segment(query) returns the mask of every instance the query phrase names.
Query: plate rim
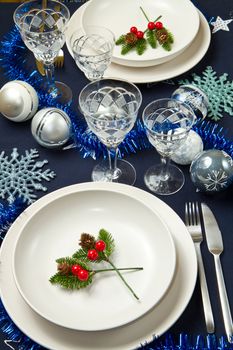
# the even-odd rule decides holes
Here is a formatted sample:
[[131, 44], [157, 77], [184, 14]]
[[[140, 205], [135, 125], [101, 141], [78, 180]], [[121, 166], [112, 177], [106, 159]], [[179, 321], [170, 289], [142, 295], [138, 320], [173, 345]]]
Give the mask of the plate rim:
[[[121, 329], [125, 338], [124, 326], [116, 331], [93, 332], [96, 340], [96, 334], [100, 335], [101, 341], [103, 335], [111, 337], [111, 350], [129, 350], [139, 346], [145, 341], [149, 342], [153, 340], [154, 336], [159, 336], [168, 330], [181, 315], [189, 302], [195, 288], [197, 273], [197, 263], [194, 245], [190, 236], [184, 224], [177, 214], [165, 203], [151, 194], [138, 188], [133, 187], [127, 190], [135, 192], [135, 195], [146, 196], [152, 205], [156, 207], [159, 203], [162, 209], [161, 215], [168, 214], [174, 219], [179, 227], [179, 229], [175, 234], [173, 231], [173, 237], [175, 241], [175, 245], [181, 255], [179, 258], [180, 269], [176, 274], [170, 289], [165, 297], [166, 303], [171, 303], [175, 310], [169, 310], [169, 314], [162, 316], [157, 329], [154, 328], [157, 315], [156, 308], [150, 313], [144, 316], [143, 319], [146, 324], [141, 330], [140, 323], [142, 322], [137, 321], [128, 328], [127, 337], [132, 330], [133, 332], [133, 339], [121, 339]], [[24, 211], [16, 220], [12, 225], [3, 241], [0, 253], [0, 258], [2, 262], [1, 277], [1, 281], [4, 280], [4, 275], [7, 282], [6, 287], [0, 286], [3, 304], [8, 312], [14, 323], [27, 335], [36, 342], [44, 346], [54, 350], [94, 350], [97, 348], [92, 345], [86, 337], [86, 332], [73, 332], [65, 330], [60, 327], [51, 324], [33, 312], [24, 301], [18, 292], [13, 279], [11, 268], [7, 262], [11, 258], [11, 247], [18, 229], [33, 209], [33, 205], [38, 206], [43, 205], [44, 196], [35, 203]], [[123, 190], [131, 186], [124, 185], [116, 185]], [[180, 283], [185, 280], [186, 288], [180, 288]], [[84, 183], [80, 185], [93, 186], [94, 183]], [[187, 245], [190, 251], [187, 254], [187, 249], [184, 249], [184, 243]], [[83, 341], [83, 336], [85, 339], [85, 347], [79, 344]], [[174, 294], [179, 298], [174, 305]], [[56, 191], [66, 191], [66, 186]], [[79, 184], [68, 186], [68, 188], [80, 186]], [[107, 348], [103, 343], [102, 350]], [[112, 186], [117, 184], [107, 184]], [[11, 287], [9, 293], [9, 283]], [[191, 269], [188, 269], [188, 264]]]
[[[196, 25], [193, 35], [190, 41], [183, 46], [181, 47], [179, 46], [177, 50], [173, 51], [172, 50], [168, 52], [165, 51], [164, 54], [155, 59], [152, 58], [152, 57], [145, 60], [138, 58], [135, 54], [135, 56], [129, 59], [125, 56], [119, 55], [113, 56], [112, 61], [113, 63], [120, 64], [130, 67], [147, 67], [167, 62], [169, 60], [174, 58], [186, 49], [192, 42], [195, 38], [199, 30], [200, 24], [200, 16], [198, 15], [198, 11], [194, 4], [191, 1], [187, 0], [182, 0], [186, 2], [186, 6], [190, 6], [190, 11], [192, 11], [192, 14], [195, 15]], [[84, 20], [84, 16], [86, 9], [90, 7], [92, 3], [93, 3], [97, 0], [91, 0], [86, 3], [86, 5], [84, 10], [82, 13], [80, 22], [81, 26], [85, 29]], [[147, 62], [150, 64], [145, 66], [143, 66], [135, 65], [140, 62]], [[131, 65], [127, 64], [128, 61], [132, 61], [134, 63]], [[161, 61], [162, 59], [163, 61], [159, 63], [155, 63], [157, 61]]]
[[[142, 317], [153, 308], [160, 303], [170, 286], [174, 277], [175, 272], [176, 268], [176, 260], [177, 260], [175, 247], [173, 239], [170, 231], [167, 224], [160, 217], [156, 209], [152, 209], [141, 199], [136, 198], [130, 194], [128, 194], [117, 191], [117, 189], [93, 189], [89, 188], [87, 189], [83, 188], [78, 191], [70, 192], [59, 195], [58, 191], [50, 192], [51, 196], [43, 206], [43, 207], [34, 210], [32, 214], [28, 218], [19, 231], [18, 237], [16, 238], [13, 250], [12, 263], [12, 270], [15, 282], [16, 285], [21, 295], [27, 304], [37, 313], [44, 318], [50, 322], [62, 327], [64, 327], [75, 330], [84, 331], [102, 331], [119, 327], [126, 325]], [[147, 308], [140, 314], [130, 319], [128, 318], [128, 314], [125, 315], [126, 319], [122, 322], [115, 325], [102, 327], [94, 327], [87, 328], [75, 325], [72, 326], [72, 322], [69, 322], [66, 324], [61, 321], [56, 319], [56, 315], [54, 315], [55, 319], [53, 319], [49, 316], [42, 313], [34, 303], [29, 300], [26, 295], [19, 282], [16, 271], [17, 264], [16, 257], [17, 248], [20, 241], [25, 228], [35, 217], [39, 213], [44, 210], [46, 211], [47, 207], [56, 202], [62, 200], [62, 198], [67, 197], [71, 195], [88, 192], [92, 192], [93, 190], [100, 192], [107, 192], [114, 193], [126, 196], [133, 200], [138, 202], [152, 212], [154, 217], [158, 219], [166, 232], [167, 239], [170, 245], [171, 261], [172, 268], [169, 273], [169, 277], [163, 292], [156, 301], [147, 306]], [[157, 276], [154, 276], [155, 281]]]
[[[188, 71], [198, 64], [205, 55], [209, 47], [211, 40], [211, 33], [209, 25], [206, 19], [199, 9], [198, 11], [200, 18], [200, 25], [199, 30], [194, 40], [181, 54], [177, 56], [172, 60], [159, 65], [148, 67], [129, 67], [113, 63], [112, 62], [104, 74], [104, 78], [108, 78], [125, 79], [130, 81], [136, 84], [142, 84], [158, 82], [173, 78], [178, 76]], [[84, 3], [75, 11], [70, 20], [68, 26], [67, 33], [69, 33], [69, 24], [76, 23], [76, 25], [78, 21], [76, 17], [80, 15], [80, 12], [84, 9], [86, 4]], [[69, 45], [68, 34], [66, 36], [66, 46], [68, 51], [72, 58], [73, 58], [71, 50]], [[205, 41], [201, 46], [199, 42], [196, 41], [202, 37], [201, 31], [204, 33]], [[197, 50], [195, 50], [195, 54], [190, 54], [191, 50], [196, 42]], [[172, 61], [175, 63], [176, 69], [169, 67]], [[178, 59], [181, 59], [186, 62], [179, 63]], [[181, 66], [180, 67], [177, 72], [177, 66]], [[156, 72], [156, 69], [159, 70], [159, 72]], [[161, 70], [163, 71], [161, 76]], [[186, 56], [188, 55], [188, 60]]]

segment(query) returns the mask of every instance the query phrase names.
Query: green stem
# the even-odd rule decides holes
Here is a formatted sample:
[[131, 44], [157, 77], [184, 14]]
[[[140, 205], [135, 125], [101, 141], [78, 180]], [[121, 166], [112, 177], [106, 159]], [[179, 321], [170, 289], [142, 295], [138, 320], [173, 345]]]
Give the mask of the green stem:
[[[140, 5], [140, 9], [147, 20], [149, 23], [150, 21], [148, 17], [142, 7]], [[162, 16], [161, 14], [160, 16], [159, 16], [153, 21], [154, 23], [158, 21]], [[148, 32], [148, 27], [144, 32], [144, 34], [147, 30]]]
[[140, 9], [144, 15], [148, 22], [150, 22], [149, 18], [148, 17], [142, 7], [140, 5]]
[[139, 300], [139, 298], [135, 293], [133, 290], [126, 281], [121, 274], [116, 266], [109, 260], [107, 256], [106, 257], [106, 261], [113, 267], [113, 271], [114, 269], [123, 282], [127, 287], [136, 299]]
[[[133, 270], [138, 271], [143, 270], [143, 267], [134, 267], [130, 268], [117, 268], [118, 271], [119, 270]], [[114, 271], [116, 270], [115, 268], [110, 268], [112, 269], [104, 269], [96, 270], [92, 270], [92, 272], [97, 273], [101, 272]]]

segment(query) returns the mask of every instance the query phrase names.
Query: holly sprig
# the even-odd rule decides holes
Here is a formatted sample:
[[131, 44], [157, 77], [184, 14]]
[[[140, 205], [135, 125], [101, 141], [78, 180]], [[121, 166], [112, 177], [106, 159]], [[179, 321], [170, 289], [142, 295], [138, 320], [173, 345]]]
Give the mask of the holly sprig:
[[150, 47], [154, 49], [158, 47], [158, 44], [161, 45], [164, 50], [169, 51], [172, 49], [172, 45], [174, 41], [173, 35], [168, 29], [164, 27], [162, 22], [158, 21], [162, 16], [157, 17], [152, 23], [149, 19], [142, 7], [140, 6], [142, 12], [148, 22], [146, 30], [142, 31], [138, 30], [135, 26], [131, 27], [129, 33], [123, 34], [116, 40], [115, 44], [122, 46], [121, 50], [121, 54], [124, 55], [133, 50], [137, 51], [138, 55], [142, 55], [146, 50], [149, 44]]
[[[71, 257], [65, 257], [57, 259], [57, 273], [52, 276], [49, 281], [53, 284], [58, 284], [67, 289], [80, 289], [89, 286], [93, 281], [93, 277], [98, 273], [111, 271], [115, 271], [137, 300], [139, 299], [133, 290], [125, 280], [120, 271], [125, 270], [133, 270], [138, 271], [143, 269], [142, 267], [122, 268], [117, 268], [109, 258], [115, 248], [115, 243], [111, 234], [104, 229], [101, 229], [96, 240], [94, 236], [84, 232], [81, 236], [80, 243], [81, 248], [74, 253]], [[90, 263], [99, 263], [102, 262], [106, 262], [110, 264], [111, 268], [93, 269]]]

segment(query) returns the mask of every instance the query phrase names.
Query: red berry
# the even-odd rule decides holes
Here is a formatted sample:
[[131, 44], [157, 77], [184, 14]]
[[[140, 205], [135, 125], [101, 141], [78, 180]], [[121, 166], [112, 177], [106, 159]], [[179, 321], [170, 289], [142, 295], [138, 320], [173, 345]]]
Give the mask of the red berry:
[[134, 26], [130, 28], [130, 32], [136, 34], [137, 34], [137, 30], [138, 32], [137, 27]]
[[88, 259], [92, 260], [96, 260], [98, 257], [98, 253], [95, 249], [91, 249], [90, 251], [89, 249], [87, 255]]
[[137, 31], [136, 35], [138, 39], [142, 39], [144, 37], [144, 33], [141, 31]]
[[78, 272], [77, 276], [80, 281], [85, 281], [87, 280], [89, 276], [89, 272], [88, 271], [84, 269], [80, 269]]
[[148, 29], [151, 30], [155, 29], [155, 23], [153, 22], [149, 22], [148, 25]]
[[163, 26], [162, 22], [159, 22], [159, 21], [155, 23], [155, 28], [158, 29], [158, 30], [163, 28]]
[[83, 268], [81, 266], [77, 264], [78, 265], [73, 265], [71, 269], [73, 275], [74, 275], [78, 276], [78, 272]]
[[95, 245], [95, 249], [98, 251], [104, 251], [106, 247], [106, 243], [102, 240], [98, 240]]

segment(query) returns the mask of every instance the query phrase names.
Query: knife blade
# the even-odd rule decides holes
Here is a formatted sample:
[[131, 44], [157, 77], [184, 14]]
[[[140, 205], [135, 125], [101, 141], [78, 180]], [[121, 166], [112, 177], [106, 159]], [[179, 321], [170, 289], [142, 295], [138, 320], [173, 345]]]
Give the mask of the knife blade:
[[220, 259], [220, 255], [223, 251], [223, 242], [221, 232], [215, 217], [211, 210], [205, 203], [201, 203], [202, 212], [207, 244], [209, 251], [213, 254], [214, 258], [216, 274], [220, 300], [222, 311], [225, 329], [228, 340], [231, 343], [233, 343], [233, 329], [231, 313], [230, 307], [227, 294], [223, 273]]

